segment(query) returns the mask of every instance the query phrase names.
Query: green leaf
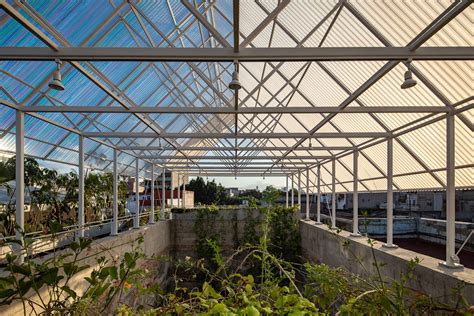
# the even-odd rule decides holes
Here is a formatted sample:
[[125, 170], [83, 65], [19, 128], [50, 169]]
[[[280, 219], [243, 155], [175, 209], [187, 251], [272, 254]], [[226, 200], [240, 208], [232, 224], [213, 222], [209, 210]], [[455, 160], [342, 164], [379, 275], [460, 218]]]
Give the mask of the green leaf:
[[62, 226], [59, 222], [55, 221], [51, 221], [49, 224], [49, 228], [52, 234], [56, 234], [61, 231], [63, 230], [63, 228]]
[[76, 292], [69, 287], [70, 286], [65, 285], [60, 288], [63, 290], [70, 296], [74, 299], [78, 298], [77, 297], [77, 296]]
[[15, 265], [11, 267], [11, 270], [15, 273], [21, 274], [26, 276], [30, 276], [31, 275], [31, 271], [27, 265]]
[[7, 289], [3, 290], [0, 290], [0, 298], [3, 299], [8, 298], [16, 294], [16, 291], [12, 289]]
[[224, 312], [228, 312], [229, 311], [227, 307], [224, 303], [217, 303], [209, 312], [209, 314], [213, 315], [216, 314], [220, 314]]
[[251, 306], [247, 306], [246, 311], [247, 315], [252, 316], [259, 316], [260, 314], [260, 313], [257, 308], [254, 308], [256, 307], [249, 305]]

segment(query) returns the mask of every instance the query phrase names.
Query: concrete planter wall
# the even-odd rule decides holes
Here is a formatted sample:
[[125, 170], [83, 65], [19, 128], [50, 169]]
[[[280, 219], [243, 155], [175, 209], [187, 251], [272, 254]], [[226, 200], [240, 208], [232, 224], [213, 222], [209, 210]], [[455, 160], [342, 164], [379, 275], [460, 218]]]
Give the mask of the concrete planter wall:
[[[424, 218], [394, 217], [394, 238], [418, 238], [438, 244], [445, 245], [446, 241], [446, 221], [437, 219]], [[370, 237], [386, 237], [386, 218], [369, 218], [366, 226], [365, 219], [359, 219], [359, 231], [363, 233], [368, 233]], [[474, 223], [462, 222], [456, 222], [456, 244], [459, 248], [474, 228]], [[347, 231], [352, 231], [352, 219], [337, 218], [337, 227], [341, 228]], [[472, 236], [465, 245], [463, 249], [474, 251], [474, 236]], [[324, 222], [330, 222], [330, 217], [321, 213], [321, 217]]]
[[[126, 252], [131, 251], [133, 243], [142, 235], [145, 241], [141, 244], [141, 250], [148, 256], [169, 256], [172, 248], [171, 231], [171, 221], [161, 221], [151, 225], [147, 225], [137, 229], [131, 230], [121, 233], [117, 236], [110, 236], [94, 240], [89, 248], [80, 254], [80, 264], [88, 264], [90, 268], [82, 271], [73, 278], [70, 283], [71, 287], [80, 293], [88, 284], [83, 278], [89, 276], [93, 269], [97, 267], [96, 258], [103, 256], [111, 262], [119, 264], [121, 260]], [[151, 279], [147, 280], [148, 284], [158, 283], [162, 285], [168, 274], [169, 262], [155, 260], [157, 261], [145, 262], [142, 263], [142, 269], [148, 268], [151, 271], [157, 271], [158, 274], [153, 275]], [[8, 306], [0, 306], [0, 315], [23, 315], [23, 305], [18, 301]], [[133, 292], [130, 292], [127, 298], [131, 300], [135, 299]], [[52, 255], [47, 255], [38, 258], [37, 260], [45, 260]], [[30, 297], [35, 298], [34, 293], [27, 293]], [[0, 276], [4, 276], [7, 274], [3, 271]], [[45, 291], [41, 295], [47, 295]], [[29, 314], [29, 309], [25, 312]]]
[[[228, 254], [235, 249], [239, 241], [243, 239], [245, 226], [250, 215], [254, 220], [259, 221], [263, 220], [263, 215], [259, 212], [255, 210], [239, 209], [223, 209], [213, 216], [214, 222], [214, 232], [220, 235], [221, 246], [224, 254]], [[172, 231], [174, 243], [174, 254], [177, 258], [181, 258], [188, 256], [196, 258], [195, 247], [197, 237], [195, 231], [195, 225], [198, 215], [198, 211], [191, 211], [184, 213], [174, 213], [172, 223]], [[260, 230], [260, 225], [256, 225], [256, 230]]]
[[[414, 269], [414, 278], [408, 285], [415, 289], [422, 291], [452, 304], [457, 302], [450, 301], [449, 298], [452, 294], [452, 289], [464, 285], [463, 293], [468, 302], [474, 305], [474, 270], [466, 268], [462, 270], [453, 270], [439, 266], [439, 260], [401, 248], [393, 249], [382, 248], [382, 243], [377, 242], [374, 247], [375, 256], [378, 263], [384, 263], [382, 274], [387, 281], [400, 278], [400, 274], [406, 272], [409, 260], [417, 257], [423, 261]], [[343, 230], [338, 234], [323, 225], [317, 225], [312, 221], [300, 221], [301, 244], [304, 256], [313, 262], [321, 262], [333, 267], [344, 267], [351, 272], [364, 276], [376, 275], [372, 251], [365, 238], [357, 238], [351, 237], [349, 232]], [[363, 262], [363, 267], [358, 261]]]

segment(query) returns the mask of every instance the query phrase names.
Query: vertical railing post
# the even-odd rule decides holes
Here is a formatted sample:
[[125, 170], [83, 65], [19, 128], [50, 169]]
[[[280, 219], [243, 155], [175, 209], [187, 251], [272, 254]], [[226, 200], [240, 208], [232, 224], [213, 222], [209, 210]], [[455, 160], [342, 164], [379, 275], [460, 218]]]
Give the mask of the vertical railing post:
[[334, 159], [332, 159], [332, 208], [331, 221], [332, 227], [330, 227], [334, 229], [337, 227], [336, 222], [337, 218], [336, 217], [336, 188], [335, 184], [336, 180], [336, 160]]
[[151, 224], [155, 223], [155, 205], [156, 201], [155, 196], [155, 167], [153, 163], [151, 165], [151, 190], [150, 194], [151, 198], [150, 211], [149, 223]]
[[286, 208], [290, 207], [289, 206], [289, 178], [290, 177], [286, 176], [286, 187], [285, 204]]
[[84, 137], [81, 135], [79, 135], [79, 150], [78, 155], [79, 153], [78, 170], [78, 182], [79, 180], [78, 189], [78, 228], [77, 237], [84, 237], [85, 215], [84, 209], [85, 207], [85, 200], [84, 202], [85, 194], [85, 176], [84, 155]]
[[455, 252], [455, 177], [455, 117], [452, 115], [448, 115], [446, 119], [446, 197], [446, 261], [439, 263], [443, 266], [450, 268], [461, 268], [464, 266], [459, 263], [459, 259]]
[[162, 178], [162, 200], [161, 207], [160, 220], [165, 220], [165, 216], [166, 198], [166, 185], [165, 187], [166, 181], [166, 169], [163, 165]]
[[321, 190], [320, 186], [321, 182], [321, 169], [320, 165], [318, 165], [317, 170], [318, 175], [317, 182], [317, 192], [316, 205], [317, 217], [316, 224], [321, 224]]
[[393, 213], [393, 138], [389, 137], [387, 140], [387, 214], [386, 223], [387, 221], [386, 228], [386, 237], [387, 241], [383, 246], [390, 248], [397, 248], [397, 246], [393, 244], [393, 228], [394, 224]]
[[358, 159], [359, 153], [356, 149], [353, 155], [353, 231], [351, 235], [351, 236], [356, 237], [360, 237], [361, 235], [359, 232], [358, 208]]
[[139, 160], [140, 159], [136, 158], [136, 183], [135, 185], [136, 189], [135, 195], [136, 199], [136, 210], [134, 218], [134, 228], [139, 228], [140, 224], [140, 203], [139, 184]]
[[[23, 246], [24, 220], [24, 192], [25, 186], [24, 175], [25, 171], [24, 166], [24, 112], [17, 110], [16, 113], [16, 157], [15, 180], [16, 210], [15, 214], [16, 220], [16, 238]], [[22, 247], [19, 245], [15, 245], [14, 249], [18, 251], [17, 258], [19, 263], [24, 263], [24, 255], [22, 252]]]
[[114, 236], [118, 234], [118, 174], [117, 153], [118, 151], [115, 147], [113, 150], [113, 198], [112, 219], [111, 226], [110, 235]]

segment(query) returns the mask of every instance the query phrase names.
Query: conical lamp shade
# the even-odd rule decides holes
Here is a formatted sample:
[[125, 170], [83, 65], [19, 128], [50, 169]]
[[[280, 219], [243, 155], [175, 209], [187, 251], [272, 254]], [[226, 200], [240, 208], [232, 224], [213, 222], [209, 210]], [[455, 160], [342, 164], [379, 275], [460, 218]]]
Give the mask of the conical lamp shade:
[[407, 70], [404, 75], [404, 81], [401, 86], [401, 89], [407, 89], [413, 87], [417, 84], [416, 79], [415, 81], [412, 77], [412, 73], [411, 70]]
[[233, 90], [238, 90], [242, 88], [241, 84], [239, 80], [239, 73], [235, 71], [234, 71], [232, 76], [232, 80], [229, 85], [229, 88]]

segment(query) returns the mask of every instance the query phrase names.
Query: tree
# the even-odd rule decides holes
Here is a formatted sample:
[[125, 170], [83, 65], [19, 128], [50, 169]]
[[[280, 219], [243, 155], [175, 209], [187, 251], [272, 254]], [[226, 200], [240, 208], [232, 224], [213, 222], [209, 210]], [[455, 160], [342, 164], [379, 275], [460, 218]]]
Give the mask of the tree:
[[263, 195], [262, 200], [266, 202], [269, 206], [273, 204], [278, 198], [280, 195], [281, 191], [270, 185], [266, 187], [262, 194]]
[[220, 183], [216, 184], [215, 180], [205, 182], [202, 177], [197, 177], [196, 179], [192, 179], [187, 186], [187, 189], [194, 192], [194, 198], [195, 202], [208, 205], [213, 204], [217, 204], [221, 205], [226, 203], [228, 198], [226, 190]]
[[192, 179], [187, 186], [187, 189], [194, 192], [194, 199], [195, 203], [206, 203], [206, 193], [207, 195], [206, 189], [206, 185], [202, 177], [197, 177], [196, 179]]

